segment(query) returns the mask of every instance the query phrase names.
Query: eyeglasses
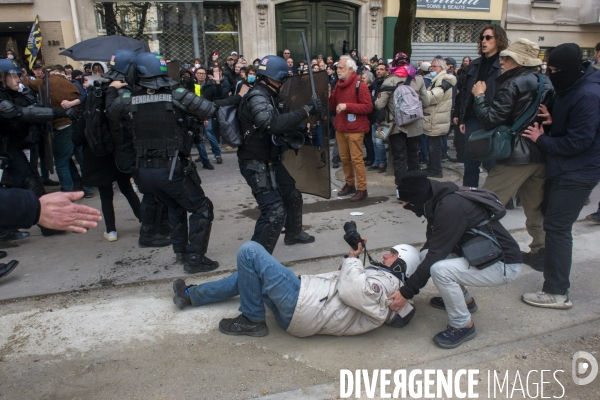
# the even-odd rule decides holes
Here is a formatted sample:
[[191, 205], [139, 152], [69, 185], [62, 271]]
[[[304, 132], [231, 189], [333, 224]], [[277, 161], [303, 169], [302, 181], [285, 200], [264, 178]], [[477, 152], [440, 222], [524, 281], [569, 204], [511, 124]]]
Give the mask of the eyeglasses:
[[431, 64], [430, 69], [433, 68], [441, 68], [441, 66], [437, 65], [432, 65]]
[[491, 35], [481, 35], [479, 39], [481, 40], [479, 41], [483, 41], [485, 39], [487, 41], [489, 41], [495, 37]]

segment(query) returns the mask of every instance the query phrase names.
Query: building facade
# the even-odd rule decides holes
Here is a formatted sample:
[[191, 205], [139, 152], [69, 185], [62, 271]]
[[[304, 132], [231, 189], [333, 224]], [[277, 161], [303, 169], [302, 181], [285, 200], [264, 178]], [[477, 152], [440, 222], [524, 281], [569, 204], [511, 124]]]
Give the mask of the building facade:
[[[295, 62], [305, 59], [300, 32], [306, 33], [311, 59], [319, 54], [337, 56], [354, 48], [362, 55], [392, 58], [395, 53], [393, 46], [393, 33], [399, 10], [399, 0], [311, 0], [293, 1], [285, 0], [171, 1], [149, 2], [77, 0], [0, 0], [0, 55], [10, 48], [22, 57], [33, 19], [38, 15], [43, 37], [44, 63], [75, 63], [58, 53], [79, 41], [101, 35], [124, 34], [148, 42], [151, 49], [183, 64], [190, 63], [195, 57], [206, 61], [215, 50], [222, 61], [234, 50], [251, 60], [268, 54], [282, 55], [283, 48], [290, 49]], [[525, 37], [539, 44], [545, 52], [564, 42], [576, 42], [583, 48], [585, 57], [600, 39], [600, 0], [417, 0], [417, 14], [413, 32], [413, 60], [430, 60], [436, 55], [452, 56], [458, 60], [465, 55], [477, 56], [476, 38], [484, 24], [496, 23], [506, 27], [510, 39]]]

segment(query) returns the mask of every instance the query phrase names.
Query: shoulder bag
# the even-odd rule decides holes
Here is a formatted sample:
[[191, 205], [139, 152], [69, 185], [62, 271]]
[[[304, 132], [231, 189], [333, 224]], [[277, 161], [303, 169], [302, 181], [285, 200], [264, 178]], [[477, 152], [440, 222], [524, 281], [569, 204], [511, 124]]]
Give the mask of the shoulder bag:
[[514, 134], [536, 111], [540, 102], [543, 89], [544, 78], [537, 73], [535, 74], [539, 81], [539, 86], [536, 100], [531, 105], [527, 110], [511, 127], [505, 125], [501, 125], [491, 130], [480, 129], [472, 133], [465, 146], [465, 156], [476, 161], [482, 161], [503, 160], [509, 158], [512, 152], [514, 139]]

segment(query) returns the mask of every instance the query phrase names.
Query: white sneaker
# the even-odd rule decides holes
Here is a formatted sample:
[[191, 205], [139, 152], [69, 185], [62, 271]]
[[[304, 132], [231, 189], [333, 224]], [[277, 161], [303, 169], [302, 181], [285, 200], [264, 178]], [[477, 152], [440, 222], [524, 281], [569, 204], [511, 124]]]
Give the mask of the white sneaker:
[[105, 240], [110, 241], [108, 242], [113, 242], [118, 240], [117, 232], [115, 231], [111, 231], [113, 232], [104, 232], [103, 236]]
[[538, 307], [550, 308], [559, 309], [568, 309], [572, 307], [572, 304], [569, 299], [568, 294], [562, 295], [549, 294], [542, 291], [538, 291], [537, 293], [527, 293], [523, 294], [522, 299], [525, 303]]

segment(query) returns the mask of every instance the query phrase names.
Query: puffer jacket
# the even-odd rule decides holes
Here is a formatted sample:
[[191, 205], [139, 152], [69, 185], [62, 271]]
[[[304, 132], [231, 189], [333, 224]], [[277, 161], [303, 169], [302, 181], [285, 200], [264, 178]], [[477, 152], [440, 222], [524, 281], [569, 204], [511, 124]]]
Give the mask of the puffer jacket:
[[450, 130], [453, 92], [452, 89], [456, 84], [457, 80], [455, 76], [447, 73], [446, 71], [441, 71], [432, 81], [430, 86], [427, 91], [429, 99], [429, 106], [423, 110], [423, 133], [429, 136], [442, 136], [447, 134]]
[[[393, 93], [398, 84], [405, 82], [406, 78], [402, 78], [392, 74], [385, 79], [375, 102], [375, 108], [378, 110], [387, 110], [385, 119], [393, 122], [394, 106]], [[420, 119], [411, 124], [400, 126], [395, 125], [389, 135], [395, 134], [401, 131], [407, 134], [407, 137], [414, 137], [423, 134], [423, 121]], [[413, 88], [418, 95], [424, 109], [429, 106], [429, 98], [427, 94], [427, 90], [422, 77], [418, 75], [410, 82], [409, 86]]]
[[[536, 76], [534, 68], [519, 67], [503, 73], [496, 81], [499, 86], [491, 102], [485, 97], [477, 98], [475, 102], [475, 111], [478, 119], [484, 129], [490, 130], [502, 125], [512, 126], [528, 109], [536, 99], [539, 86], [539, 81]], [[537, 145], [530, 140], [519, 135], [534, 122], [539, 122], [537, 109], [530, 119], [523, 124], [515, 133], [516, 136], [512, 154], [508, 159], [496, 161], [497, 163], [507, 165], [521, 165], [541, 163], [545, 163], [545, 157]], [[541, 103], [545, 105], [550, 109], [554, 94], [554, 90], [547, 76], [539, 74], [544, 80]]]
[[399, 281], [394, 275], [378, 269], [371, 268], [365, 269], [360, 259], [349, 257], [344, 260], [341, 270], [317, 275], [302, 275], [301, 280], [301, 286], [293, 316], [287, 331], [291, 336], [304, 337], [319, 334], [340, 336], [345, 335], [357, 335], [372, 330], [393, 319], [396, 314], [388, 307], [391, 303], [387, 297], [398, 290], [400, 285]]

